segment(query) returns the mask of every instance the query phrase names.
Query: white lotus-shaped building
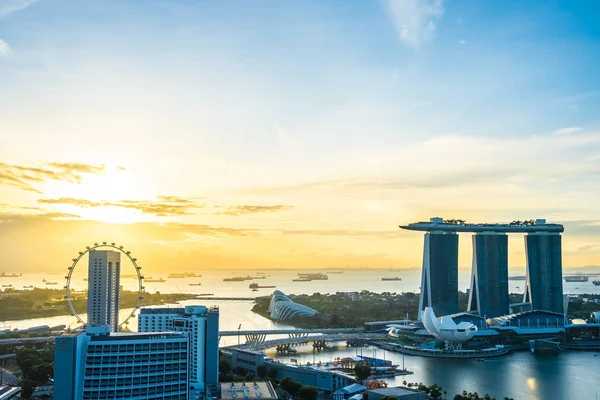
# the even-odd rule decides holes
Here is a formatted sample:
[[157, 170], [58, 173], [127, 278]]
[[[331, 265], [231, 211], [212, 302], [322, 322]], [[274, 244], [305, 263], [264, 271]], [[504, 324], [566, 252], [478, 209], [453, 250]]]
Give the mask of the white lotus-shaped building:
[[271, 318], [278, 320], [284, 320], [299, 316], [302, 317], [317, 315], [317, 311], [307, 306], [300, 304], [294, 302], [286, 296], [283, 292], [276, 290], [273, 293], [268, 310], [270, 313]]
[[469, 322], [462, 322], [457, 325], [451, 317], [452, 316], [444, 316], [440, 318], [436, 317], [432, 307], [426, 307], [424, 311], [422, 322], [429, 333], [438, 339], [446, 342], [446, 348], [462, 348], [462, 343], [472, 338], [477, 332], [477, 326]]

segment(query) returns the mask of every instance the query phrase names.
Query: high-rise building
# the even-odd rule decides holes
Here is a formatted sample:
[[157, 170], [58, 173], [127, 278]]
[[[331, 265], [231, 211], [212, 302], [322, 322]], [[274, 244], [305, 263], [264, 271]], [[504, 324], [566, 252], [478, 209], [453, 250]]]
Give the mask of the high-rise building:
[[472, 235], [473, 247], [473, 260], [471, 278], [471, 287], [469, 292], [468, 311], [478, 311], [480, 316], [491, 318], [509, 314], [508, 281], [508, 237], [506, 233], [483, 232]]
[[562, 260], [561, 237], [560, 233], [538, 232], [530, 233], [525, 236], [525, 245], [527, 266], [526, 275], [526, 286], [524, 298], [524, 302], [530, 302], [532, 309], [537, 310], [551, 311], [559, 313], [563, 313], [564, 309], [563, 302], [562, 271]]
[[458, 235], [454, 232], [441, 232], [439, 233], [429, 232], [425, 234], [421, 290], [419, 304], [419, 319], [422, 319], [423, 312], [426, 307], [432, 307], [436, 315], [442, 316], [457, 313], [458, 311]]
[[190, 384], [193, 391], [203, 392], [208, 388], [214, 390], [218, 379], [219, 349], [218, 345], [219, 321], [219, 308], [208, 308], [204, 306], [187, 306], [183, 308], [142, 308], [138, 317], [138, 331], [143, 332], [161, 332], [170, 331], [187, 333], [190, 341]]
[[88, 326], [86, 330], [62, 335], [55, 339], [54, 386], [54, 398], [62, 400], [151, 399], [185, 400], [189, 398], [189, 373], [188, 369], [189, 339], [184, 332], [152, 333], [110, 333], [110, 326]]
[[88, 276], [88, 296], [87, 307], [88, 325], [95, 326], [109, 325], [114, 333], [118, 330], [118, 326], [120, 275], [120, 252], [101, 250], [91, 250], [89, 253]]

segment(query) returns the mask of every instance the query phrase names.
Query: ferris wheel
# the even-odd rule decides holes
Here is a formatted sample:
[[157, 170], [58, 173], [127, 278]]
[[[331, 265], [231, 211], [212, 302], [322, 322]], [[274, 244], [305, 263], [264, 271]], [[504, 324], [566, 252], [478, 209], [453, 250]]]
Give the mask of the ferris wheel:
[[71, 297], [71, 283], [72, 275], [77, 265], [82, 258], [91, 251], [101, 248], [107, 248], [117, 250], [126, 256], [131, 262], [135, 270], [138, 283], [138, 291], [135, 305], [131, 312], [119, 326], [120, 327], [127, 324], [130, 318], [134, 317], [140, 305], [140, 303], [143, 298], [143, 291], [145, 288], [143, 285], [143, 276], [141, 272], [141, 267], [137, 263], [137, 258], [133, 257], [130, 251], [125, 250], [123, 246], [118, 246], [113, 242], [111, 243], [104, 242], [100, 243], [95, 243], [91, 246], [86, 246], [85, 251], [80, 251], [77, 257], [72, 259], [72, 264], [68, 268], [68, 273], [65, 277], [66, 281], [64, 288], [66, 291], [65, 298], [67, 301], [72, 314], [82, 325], [86, 325], [86, 321], [84, 321], [74, 308]]

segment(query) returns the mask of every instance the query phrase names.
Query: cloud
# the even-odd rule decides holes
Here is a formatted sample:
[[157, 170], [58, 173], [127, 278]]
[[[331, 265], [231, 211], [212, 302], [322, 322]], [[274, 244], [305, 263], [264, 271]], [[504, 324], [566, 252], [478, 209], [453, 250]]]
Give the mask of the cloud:
[[220, 214], [234, 216], [249, 214], [269, 213], [293, 210], [293, 206], [281, 205], [268, 205], [264, 206], [258, 205], [239, 205], [235, 206], [226, 207], [225, 211], [217, 213]]
[[37, 220], [35, 221], [52, 220], [74, 220], [79, 219], [79, 216], [72, 214], [68, 213], [54, 212], [41, 212], [39, 213], [0, 213], [0, 223], [8, 223], [22, 221], [30, 221]]
[[0, 40], [0, 57], [7, 57], [11, 56], [12, 52], [12, 51], [8, 43], [1, 39]]
[[443, 14], [443, 0], [383, 0], [383, 5], [398, 32], [400, 39], [405, 43], [417, 49], [421, 44], [430, 40], [437, 28], [436, 24]]
[[0, 19], [6, 17], [11, 14], [15, 12], [20, 11], [41, 0], [3, 0], [0, 4]]
[[460, 45], [465, 45], [466, 43], [466, 41], [461, 39], [459, 42]]
[[554, 132], [555, 135], [569, 135], [577, 133], [582, 131], [582, 128], [578, 127], [569, 127], [565, 128], [559, 129]]
[[39, 199], [38, 204], [61, 205], [69, 205], [83, 208], [116, 207], [136, 210], [143, 213], [161, 217], [190, 215], [190, 210], [204, 207], [204, 205], [195, 199], [182, 198], [174, 196], [159, 196], [156, 201], [146, 200], [128, 200], [106, 201], [92, 201], [84, 199], [80, 199], [64, 197], [56, 199]]
[[17, 165], [0, 162], [0, 185], [9, 185], [24, 190], [42, 193], [32, 185], [39, 183], [43, 183], [49, 181], [61, 181], [73, 183], [82, 183], [86, 174], [100, 175], [105, 171], [105, 165], [93, 165], [78, 163], [63, 163], [55, 162], [45, 163], [38, 166], [29, 166]]

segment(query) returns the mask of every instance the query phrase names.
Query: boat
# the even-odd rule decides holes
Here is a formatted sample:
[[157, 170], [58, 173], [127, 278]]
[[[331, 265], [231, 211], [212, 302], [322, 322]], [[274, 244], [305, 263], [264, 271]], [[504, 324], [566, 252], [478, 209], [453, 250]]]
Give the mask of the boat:
[[565, 281], [566, 282], [588, 282], [589, 279], [588, 276], [584, 275], [573, 275], [571, 276], [566, 276], [563, 278]]
[[597, 286], [600, 286], [600, 279], [598, 280], [593, 280], [592, 283]]
[[526, 280], [526, 276], [511, 276], [507, 279], [509, 280], [524, 281]]
[[45, 279], [43, 279], [42, 282], [47, 282], [47, 280]]
[[48, 281], [47, 280], [46, 285], [55, 285], [58, 283], [56, 282], [52, 282]]
[[474, 361], [480, 362], [484, 362], [485, 360], [482, 358], [478, 358]]
[[198, 277], [202, 277], [202, 275], [190, 272], [186, 272], [182, 273], [173, 273], [168, 276], [168, 278], [174, 279], [181, 278]]
[[235, 282], [251, 280], [256, 279], [267, 279], [264, 277], [255, 277], [247, 276], [245, 277], [238, 277], [224, 278], [223, 281], [226, 282]]
[[308, 282], [312, 281], [312, 280], [308, 278], [304, 278], [300, 277], [301, 278], [296, 278], [291, 281], [296, 282]]
[[532, 353], [537, 354], [556, 354], [561, 350], [560, 343], [556, 341], [549, 339], [534, 339], [529, 341], [530, 348]]
[[166, 280], [162, 278], [154, 279], [151, 277], [150, 278], [143, 280], [146, 282], [152, 283], [159, 282], [165, 282]]
[[252, 291], [258, 291], [258, 289], [254, 288], [253, 287]]
[[8, 274], [3, 272], [1, 274], [0, 272], [0, 277], [18, 277], [22, 276], [22, 273], [17, 274], [13, 273]]
[[13, 287], [12, 284], [7, 284], [9, 285], [2, 285], [2, 287], [7, 288], [12, 288]]
[[298, 277], [297, 279], [320, 280], [328, 280], [328, 276], [326, 274], [322, 273], [297, 273]]
[[201, 283], [199, 282], [197, 283], [190, 283], [189, 286], [201, 286]]
[[266, 285], [262, 286], [257, 283], [251, 283], [249, 286], [249, 288], [253, 289], [254, 292], [254, 289], [265, 288], [276, 288], [276, 286], [274, 285]]
[[27, 289], [31, 288], [31, 289], [35, 287], [32, 285], [26, 285], [28, 286], [23, 286], [23, 288], [29, 288]]
[[381, 280], [384, 281], [399, 281], [403, 280], [401, 278], [396, 276], [397, 277], [382, 277]]

